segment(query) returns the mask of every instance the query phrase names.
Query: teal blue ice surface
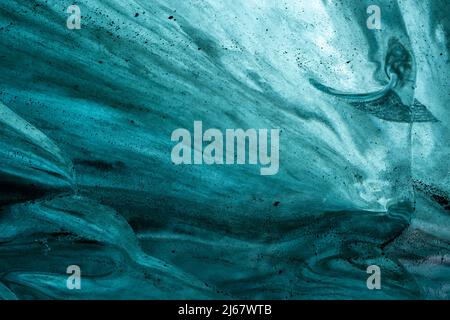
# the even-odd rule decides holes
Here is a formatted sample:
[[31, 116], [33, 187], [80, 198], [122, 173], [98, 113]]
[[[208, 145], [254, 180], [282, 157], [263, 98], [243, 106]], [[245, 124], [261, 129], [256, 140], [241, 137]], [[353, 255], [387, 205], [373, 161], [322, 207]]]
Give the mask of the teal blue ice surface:
[[[335, 0], [240, 1], [195, 0], [80, 0], [81, 29], [67, 29], [69, 0], [0, 0], [0, 299], [450, 299], [450, 0], [373, 1]], [[202, 121], [204, 128], [280, 129], [280, 169], [276, 175], [263, 176], [256, 165], [175, 165], [171, 158], [171, 133], [178, 128], [193, 130], [194, 121]], [[380, 6], [381, 30], [367, 28], [367, 6], [374, 4]], [[381, 267], [381, 289], [369, 290], [367, 267], [373, 265]], [[67, 267], [73, 265], [81, 267], [81, 288], [69, 289]]]

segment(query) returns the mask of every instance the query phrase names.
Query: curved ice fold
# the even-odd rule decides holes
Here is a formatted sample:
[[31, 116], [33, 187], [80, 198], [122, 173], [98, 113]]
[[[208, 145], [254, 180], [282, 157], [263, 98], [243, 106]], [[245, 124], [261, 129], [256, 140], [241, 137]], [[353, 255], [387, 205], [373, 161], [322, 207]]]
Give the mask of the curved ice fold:
[[38, 198], [51, 194], [54, 194], [72, 190], [74, 182], [72, 163], [66, 158], [64, 158], [59, 149], [47, 136], [13, 112], [0, 102], [0, 135], [2, 138], [0, 141], [0, 181], [1, 185], [0, 204], [4, 204]]
[[409, 92], [410, 88], [404, 90], [405, 86], [415, 86], [415, 76], [410, 75], [415, 69], [414, 60], [405, 47], [396, 38], [391, 38], [388, 44], [384, 68], [387, 77], [389, 81], [384, 87], [374, 92], [366, 93], [348, 93], [337, 90], [322, 84], [314, 79], [310, 79], [310, 83], [319, 90], [344, 100], [358, 109], [373, 115], [381, 119], [396, 122], [436, 122], [437, 120], [425, 106], [415, 99], [412, 105], [407, 102], [411, 100], [406, 92], [406, 98], [402, 99], [404, 91]]

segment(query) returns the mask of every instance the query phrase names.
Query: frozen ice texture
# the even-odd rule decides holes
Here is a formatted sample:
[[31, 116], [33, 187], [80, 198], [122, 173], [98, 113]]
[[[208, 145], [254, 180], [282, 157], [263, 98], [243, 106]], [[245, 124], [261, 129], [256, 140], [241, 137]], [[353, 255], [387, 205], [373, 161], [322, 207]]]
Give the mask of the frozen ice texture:
[[[450, 78], [449, 57], [450, 8], [448, 0], [379, 1], [383, 29], [370, 31], [366, 26], [368, 1], [296, 0], [282, 1], [77, 0], [82, 15], [81, 30], [66, 29], [66, 2], [54, 0], [44, 1], [1, 0], [0, 13], [0, 295], [4, 299], [127, 298], [166, 299], [170, 298], [363, 299], [448, 299], [450, 290], [450, 160]], [[196, 119], [210, 128], [280, 128], [280, 172], [274, 176], [261, 176], [255, 166], [175, 166], [170, 161], [172, 130], [191, 127]], [[66, 267], [75, 264], [82, 270], [82, 290], [66, 289]], [[367, 266], [379, 265], [382, 273], [382, 290], [367, 290]]]

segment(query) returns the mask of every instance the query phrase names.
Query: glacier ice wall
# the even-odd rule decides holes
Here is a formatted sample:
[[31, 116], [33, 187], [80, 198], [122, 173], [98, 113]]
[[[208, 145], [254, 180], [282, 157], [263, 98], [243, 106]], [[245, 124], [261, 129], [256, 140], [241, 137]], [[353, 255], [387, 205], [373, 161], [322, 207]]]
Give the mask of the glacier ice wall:
[[[273, 1], [77, 0], [82, 16], [80, 31], [66, 28], [68, 1], [46, 1], [2, 0], [0, 10], [0, 297], [7, 299], [77, 298], [150, 299], [186, 298], [349, 299], [449, 299], [450, 261], [450, 133], [449, 2], [444, 0], [379, 1], [383, 30], [369, 30], [366, 25], [368, 1], [332, 0]], [[191, 128], [196, 119], [209, 128], [280, 128], [280, 172], [273, 176], [261, 176], [254, 166], [175, 166], [171, 161], [171, 132], [178, 128]], [[66, 267], [78, 264], [82, 271], [82, 290], [66, 289]], [[375, 264], [382, 269], [382, 290], [368, 290], [366, 267]]]

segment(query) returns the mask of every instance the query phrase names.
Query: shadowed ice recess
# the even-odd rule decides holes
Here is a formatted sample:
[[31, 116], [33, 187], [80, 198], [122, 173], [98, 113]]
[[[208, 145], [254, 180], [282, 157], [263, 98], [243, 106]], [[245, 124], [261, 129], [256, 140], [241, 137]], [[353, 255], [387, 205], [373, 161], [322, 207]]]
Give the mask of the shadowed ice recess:
[[[450, 67], [450, 2], [443, 0], [376, 1], [381, 8], [382, 30], [368, 30], [366, 9], [373, 1], [301, 0], [275, 1], [77, 0], [82, 14], [80, 31], [66, 28], [68, 1], [1, 1], [0, 9], [0, 297], [6, 299], [128, 299], [211, 298], [280, 299], [448, 299], [450, 295]], [[262, 177], [255, 165], [173, 165], [171, 133], [178, 128], [193, 130], [193, 122], [199, 120], [205, 128], [281, 129], [279, 174]], [[368, 290], [366, 268], [372, 264], [381, 267], [381, 290]], [[71, 265], [81, 266], [81, 290], [68, 290], [66, 268]]]

